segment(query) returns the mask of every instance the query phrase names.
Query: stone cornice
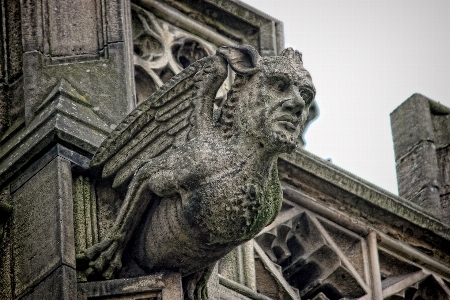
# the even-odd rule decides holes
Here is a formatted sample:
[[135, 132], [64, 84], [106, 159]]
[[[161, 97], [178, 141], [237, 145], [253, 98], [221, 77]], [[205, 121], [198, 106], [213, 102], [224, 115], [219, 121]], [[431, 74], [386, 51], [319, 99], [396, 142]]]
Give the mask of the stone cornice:
[[300, 168], [309, 173], [343, 190], [356, 196], [361, 200], [374, 205], [379, 208], [402, 218], [420, 227], [433, 231], [438, 235], [446, 239], [450, 239], [450, 227], [431, 216], [423, 212], [419, 206], [389, 192], [345, 170], [302, 149], [290, 155], [282, 155], [281, 160]]

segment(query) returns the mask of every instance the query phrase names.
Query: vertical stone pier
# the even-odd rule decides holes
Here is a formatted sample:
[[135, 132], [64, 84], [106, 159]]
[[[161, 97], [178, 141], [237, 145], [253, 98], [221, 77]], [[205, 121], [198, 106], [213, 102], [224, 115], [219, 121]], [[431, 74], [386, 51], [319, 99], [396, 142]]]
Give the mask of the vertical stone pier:
[[391, 120], [399, 191], [399, 195], [421, 206], [425, 212], [448, 224], [449, 224], [450, 200], [450, 108], [447, 107], [420, 94], [414, 94], [395, 110], [391, 114]]
[[77, 291], [74, 233], [74, 217], [72, 183], [72, 168], [83, 170], [88, 168], [90, 158], [107, 135], [135, 105], [133, 68], [131, 56], [130, 3], [124, 0], [107, 1], [95, 0], [65, 1], [46, 0], [32, 1], [25, 0], [19, 1], [1, 0], [0, 5], [0, 45], [0, 184], [2, 188], [2, 204], [13, 206], [13, 212], [4, 228], [6, 238], [2, 241], [1, 250], [2, 257], [0, 287], [0, 299], [76, 299]]

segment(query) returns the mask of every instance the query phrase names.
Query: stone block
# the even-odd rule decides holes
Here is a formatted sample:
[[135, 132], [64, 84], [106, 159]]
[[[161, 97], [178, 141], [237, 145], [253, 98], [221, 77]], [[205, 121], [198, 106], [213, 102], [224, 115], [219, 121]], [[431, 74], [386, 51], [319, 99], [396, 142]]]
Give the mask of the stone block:
[[67, 300], [76, 300], [76, 272], [74, 268], [63, 265], [53, 271], [52, 273], [36, 286], [33, 287], [27, 294], [20, 298], [20, 300], [50, 299]]
[[23, 81], [23, 77], [21, 77], [10, 85], [10, 93], [9, 91], [10, 103], [9, 111], [10, 125], [13, 127], [17, 127], [24, 122], [24, 98]]
[[397, 161], [396, 165], [399, 195], [400, 196], [419, 205], [428, 213], [436, 217], [440, 217], [439, 182], [439, 171], [435, 145], [430, 142], [423, 142], [413, 149], [405, 156], [401, 159]]
[[84, 56], [89, 55], [94, 58], [99, 56], [99, 51], [104, 45], [103, 37], [102, 2], [93, 0], [82, 0], [74, 2], [68, 1], [28, 1], [26, 0], [22, 2], [22, 14], [24, 50], [26, 52], [35, 50], [53, 57], [64, 57], [82, 55]]
[[[7, 91], [7, 87], [3, 84], [0, 83], [0, 134], [2, 134], [6, 129], [9, 122], [8, 113], [8, 106]], [[0, 68], [1, 70], [1, 66], [0, 64]]]
[[6, 27], [5, 29], [5, 33], [7, 41], [6, 47], [7, 55], [7, 71], [8, 83], [11, 83], [15, 80], [21, 75], [22, 71], [22, 40], [21, 21], [20, 0], [3, 0], [6, 11], [5, 22]]
[[437, 164], [436, 150], [434, 144], [429, 142], [424, 142], [419, 145], [402, 158], [396, 162], [396, 164], [398, 183], [399, 195], [409, 200], [425, 186], [430, 186], [439, 187], [438, 176], [439, 178], [439, 170]]
[[144, 299], [155, 300], [159, 299], [164, 300], [183, 300], [183, 295], [181, 283], [181, 275], [178, 273], [159, 273], [151, 275], [140, 277], [82, 283], [78, 284], [77, 293], [78, 293], [77, 300], [102, 299], [106, 300], [111, 299], [127, 299], [131, 300], [138, 299]]
[[[62, 265], [75, 268], [75, 258], [73, 222], [72, 185], [70, 162], [60, 157], [56, 157], [18, 189], [12, 196], [14, 209], [12, 221], [12, 230], [14, 265], [15, 296], [22, 295]], [[59, 299], [57, 298], [39, 298], [43, 299]]]
[[107, 27], [107, 39], [109, 43], [118, 42], [122, 42], [125, 40], [125, 36], [128, 30], [131, 30], [126, 27], [127, 19], [130, 13], [129, 1], [119, 0], [113, 0], [105, 2], [106, 17], [108, 21], [106, 25]]
[[46, 5], [47, 9], [46, 13], [48, 19], [44, 27], [44, 31], [48, 38], [48, 52], [52, 57], [59, 56], [69, 56], [90, 54], [94, 56], [98, 56], [98, 51], [103, 45], [103, 41], [101, 40], [102, 45], [99, 44], [102, 33], [102, 24], [101, 15], [96, 12], [101, 11], [101, 2], [94, 0], [62, 1], [48, 0]]
[[0, 221], [0, 230], [1, 231], [0, 242], [0, 299], [4, 300], [8, 300], [12, 299], [12, 273], [11, 275], [12, 265], [11, 245], [10, 241], [11, 237], [10, 232], [10, 227], [11, 227], [9, 222], [3, 227]]
[[60, 64], [49, 66], [42, 63], [44, 56], [39, 53], [31, 52], [24, 54], [24, 81], [25, 113], [27, 122], [30, 123], [36, 116], [36, 112], [41, 106], [49, 95], [49, 91], [52, 91], [63, 79], [67, 83], [90, 103], [95, 112], [103, 121], [109, 125], [115, 125], [126, 116], [130, 108], [131, 98], [130, 91], [131, 87], [128, 83], [128, 74], [126, 64], [124, 60], [126, 48], [124, 43], [117, 43], [109, 47], [110, 59], [106, 60], [89, 61], [82, 64]]
[[414, 147], [422, 141], [429, 141], [434, 142], [434, 132], [432, 123], [429, 103], [429, 99], [420, 94], [414, 94], [391, 113], [391, 125], [393, 137], [395, 154], [395, 159], [398, 160], [409, 152]]
[[440, 115], [432, 115], [432, 120], [434, 129], [435, 139], [436, 148], [439, 149], [447, 147], [450, 143], [450, 110], [449, 108], [449, 113]]
[[440, 198], [442, 209], [442, 219], [443, 223], [448, 224], [450, 224], [450, 193], [443, 195], [441, 195], [441, 200]]
[[441, 205], [440, 200], [440, 196], [439, 191], [436, 187], [430, 186], [426, 186], [421, 190], [417, 193], [411, 196], [410, 201], [417, 204], [422, 207], [424, 212], [441, 220], [443, 214]]

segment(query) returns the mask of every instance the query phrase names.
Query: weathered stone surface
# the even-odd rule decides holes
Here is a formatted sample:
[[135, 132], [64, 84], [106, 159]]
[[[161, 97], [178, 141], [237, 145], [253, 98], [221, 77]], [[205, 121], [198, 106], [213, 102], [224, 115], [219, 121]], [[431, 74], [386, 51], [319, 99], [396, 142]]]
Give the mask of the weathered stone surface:
[[[263, 56], [275, 55], [279, 55], [284, 47], [284, 42], [282, 32], [283, 26], [281, 22], [244, 4], [231, 1], [214, 0], [200, 1], [172, 1], [168, 0], [162, 1], [147, 0], [143, 1], [133, 1], [143, 7], [145, 7], [154, 12], [157, 16], [166, 20], [211, 42], [216, 44], [217, 46], [230, 45], [226, 43], [219, 43], [213, 38], [218, 35], [211, 34], [209, 37], [203, 34], [207, 29], [212, 28], [212, 32], [218, 32], [221, 36], [236, 42], [236, 44], [248, 44], [258, 49]], [[198, 22], [207, 26], [196, 26], [190, 22], [177, 17], [176, 11], [182, 12], [181, 16], [186, 15]]]
[[96, 109], [96, 113], [110, 126], [115, 125], [127, 114], [131, 102], [129, 92], [130, 86], [127, 77], [125, 62], [121, 59], [125, 54], [125, 47], [124, 43], [117, 43], [109, 46], [110, 59], [106, 60], [92, 61], [86, 62], [82, 64], [68, 64], [46, 65], [42, 62], [44, 56], [37, 52], [29, 52], [24, 54], [25, 98], [27, 103], [26, 108], [26, 119], [28, 123], [34, 118], [37, 110], [48, 96], [50, 90], [54, 87], [63, 79], [68, 83], [91, 103], [92, 107]]
[[[55, 1], [22, 1], [19, 8], [18, 1], [7, 1], [6, 6], [11, 7], [7, 17], [17, 17], [20, 22], [18, 27], [23, 34], [25, 53], [20, 52], [20, 63], [16, 63], [12, 58], [7, 62], [21, 67], [18, 71], [11, 66], [10, 70], [20, 75], [23, 66], [23, 80], [18, 79], [10, 86], [3, 86], [5, 92], [0, 94], [1, 128], [12, 127], [3, 135], [0, 163], [1, 184], [5, 183], [22, 167], [30, 162], [36, 154], [48, 148], [50, 143], [63, 141], [70, 144], [72, 148], [93, 154], [101, 143], [106, 135], [134, 106], [132, 66], [129, 43], [130, 34], [129, 2], [120, 0], [109, 2], [88, 0], [77, 3]], [[64, 81], [72, 87], [64, 94], [70, 98], [68, 103], [59, 97], [65, 92], [57, 91], [57, 95], [49, 95], [54, 87]], [[74, 99], [67, 95], [74, 89], [77, 93]], [[55, 98], [60, 100], [46, 107], [42, 104], [52, 102]], [[70, 102], [80, 100], [73, 108]], [[83, 105], [82, 97], [91, 105]], [[106, 35], [107, 32], [111, 34], [110, 41]], [[23, 146], [17, 148], [18, 143]]]
[[[22, 19], [24, 30], [24, 48], [25, 52], [36, 50], [43, 54], [49, 55], [54, 59], [60, 57], [84, 56], [86, 58], [97, 58], [103, 55], [101, 52], [107, 42], [107, 38], [103, 36], [105, 27], [104, 21], [106, 8], [104, 3], [100, 1], [90, 0], [83, 0], [76, 2], [54, 1], [23, 1], [22, 6]], [[120, 23], [120, 20], [109, 19], [110, 21]]]
[[417, 145], [422, 142], [430, 142], [434, 143], [435, 138], [430, 113], [429, 99], [421, 94], [414, 94], [404, 102], [396, 109], [391, 114], [391, 125], [394, 143], [395, 157], [396, 161], [398, 160], [408, 153]]
[[5, 21], [0, 27], [4, 24], [6, 25], [5, 29], [3, 32], [5, 35], [5, 39], [4, 41], [8, 43], [2, 43], [2, 45], [6, 45], [6, 53], [7, 62], [6, 60], [7, 72], [7, 82], [12, 83], [20, 77], [22, 73], [22, 45], [21, 14], [20, 0], [5, 0], [1, 1], [3, 5], [4, 10]]
[[450, 108], [418, 94], [414, 94], [395, 110], [391, 115], [392, 128], [396, 155], [396, 161], [399, 195], [423, 207], [424, 211], [442, 220], [448, 221], [447, 204], [440, 201], [440, 197], [448, 193], [450, 184], [449, 165], [450, 157], [446, 149], [450, 143]]
[[[243, 42], [256, 46], [263, 56], [279, 54], [283, 48], [282, 23], [239, 2], [222, 0], [146, 0], [132, 1], [147, 10], [133, 16], [154, 32], [134, 36], [135, 55], [131, 55], [131, 26], [129, 0], [83, 0], [76, 3], [65, 1], [0, 0], [1, 27], [0, 68], [0, 125], [4, 130], [0, 139], [0, 185], [5, 186], [0, 202], [11, 192], [20, 203], [13, 220], [6, 225], [0, 248], [0, 299], [73, 299], [76, 292], [72, 248], [70, 256], [62, 245], [70, 235], [61, 234], [73, 223], [77, 233], [74, 246], [78, 252], [108, 237], [108, 230], [113, 228], [130, 179], [143, 162], [153, 159], [146, 152], [161, 156], [173, 145], [180, 163], [171, 175], [180, 177], [187, 168], [201, 175], [205, 168], [185, 159], [198, 154], [183, 156], [184, 150], [210, 157], [214, 167], [236, 168], [241, 157], [232, 154], [221, 162], [222, 147], [203, 149], [184, 147], [186, 140], [198, 139], [198, 132], [187, 130], [199, 121], [193, 118], [203, 113], [200, 107], [182, 102], [194, 95], [173, 89], [168, 102], [160, 101], [153, 109], [161, 127], [148, 129], [146, 117], [131, 126], [141, 127], [125, 138], [136, 141], [117, 151], [108, 166], [109, 175], [119, 177], [117, 190], [110, 189], [112, 182], [94, 170], [90, 174], [87, 162], [105, 137], [134, 107], [132, 65], [135, 58], [138, 100], [142, 102], [171, 77], [219, 45], [232, 46]], [[335, 299], [329, 294], [361, 295], [375, 275], [367, 272], [367, 255], [364, 245], [369, 231], [376, 234], [373, 250], [380, 251], [382, 286], [382, 297], [422, 297], [449, 298], [450, 228], [424, 212], [423, 207], [388, 193], [330, 164], [308, 155], [297, 157], [297, 153], [280, 161], [280, 170], [287, 203], [291, 209], [283, 211], [267, 232], [264, 251], [238, 247], [221, 274], [211, 267], [185, 280], [185, 287], [196, 283], [193, 292], [208, 292], [210, 299], [280, 299], [299, 299], [298, 293], [289, 285], [274, 262], [286, 264], [290, 257], [300, 258], [287, 269], [312, 290], [302, 292], [305, 299]], [[401, 137], [402, 142], [414, 144], [401, 158], [408, 163], [402, 172], [420, 189], [405, 189], [418, 204], [428, 203], [438, 188], [445, 221], [450, 205], [450, 168], [448, 118], [444, 109], [428, 99], [432, 127], [419, 121], [413, 135]], [[83, 299], [160, 299], [181, 299], [181, 274], [169, 280], [156, 281], [157, 274], [144, 278], [124, 278], [144, 275], [154, 271], [149, 262], [133, 250], [135, 245], [150, 244], [147, 228], [153, 223], [143, 221], [129, 232], [134, 233], [124, 254], [124, 267], [116, 275], [119, 280], [79, 283], [79, 296]], [[235, 200], [221, 208], [233, 219], [230, 226], [219, 226], [211, 221], [211, 228], [246, 228], [237, 211], [258, 209], [259, 186], [246, 183], [247, 177]], [[158, 223], [171, 223], [159, 232], [159, 247], [164, 244], [174, 228], [182, 234], [165, 255], [169, 256], [189, 244], [190, 219], [176, 222], [187, 215], [180, 213], [159, 214]], [[229, 117], [236, 109], [231, 98], [219, 92], [211, 107], [212, 117], [205, 124], [219, 122], [218, 132], [237, 120], [249, 126], [249, 120]], [[182, 208], [180, 198], [202, 180], [195, 176], [173, 188], [181, 197], [162, 195], [149, 194], [148, 203], [173, 202], [165, 210]], [[213, 185], [204, 193], [195, 193], [192, 198], [202, 198], [205, 194], [226, 195], [227, 201], [235, 196], [226, 183]], [[67, 188], [45, 180], [53, 176], [54, 158], [64, 164], [58, 178], [74, 187], [72, 193]], [[436, 145], [437, 171], [429, 165], [415, 165], [433, 156], [432, 151], [423, 150], [432, 143]], [[296, 273], [294, 269], [309, 265], [319, 265], [321, 282], [314, 282], [314, 272]], [[133, 216], [157, 214], [151, 204], [143, 203]], [[319, 249], [299, 255], [302, 249], [318, 241]], [[207, 215], [196, 206], [186, 213], [197, 221], [196, 214]], [[302, 228], [292, 229], [292, 223], [299, 214], [310, 217], [295, 224]], [[22, 78], [22, 30], [26, 51]], [[57, 213], [69, 215], [67, 223], [59, 223]], [[74, 221], [70, 219], [70, 196], [74, 202]], [[206, 71], [195, 80], [206, 82], [209, 75]], [[194, 251], [198, 261], [205, 264], [200, 251]], [[79, 281], [89, 280], [85, 273], [79, 271]], [[439, 185], [429, 176], [437, 173]], [[163, 167], [168, 164], [163, 157], [158, 163]], [[430, 127], [435, 140], [427, 139]], [[425, 175], [411, 177], [411, 170]], [[229, 130], [224, 137], [229, 138], [236, 132]], [[160, 179], [157, 168], [152, 178]], [[381, 294], [367, 293], [366, 299]], [[170, 103], [176, 93], [181, 96]], [[198, 236], [194, 227], [192, 235]]]
[[181, 277], [179, 273], [157, 273], [149, 276], [105, 281], [82, 283], [78, 285], [78, 300], [85, 300], [101, 298], [102, 299], [146, 299], [179, 300], [183, 300], [183, 297], [181, 283]]
[[44, 44], [44, 53], [49, 54], [53, 57], [61, 56], [84, 55], [89, 54], [94, 56], [98, 56], [98, 50], [103, 48], [103, 38], [102, 21], [97, 12], [101, 10], [101, 2], [93, 0], [83, 0], [74, 2], [66, 1], [55, 1], [49, 0], [43, 8], [48, 10], [43, 12], [47, 19], [44, 28], [44, 32], [48, 45]]
[[76, 283], [76, 272], [74, 268], [65, 265], [61, 265], [49, 274], [44, 280], [33, 287], [27, 294], [17, 299], [24, 300], [47, 299], [75, 300], [77, 288]]
[[447, 193], [442, 195], [440, 200], [442, 207], [442, 221], [446, 224], [450, 224], [450, 193]]
[[13, 299], [13, 294], [12, 285], [13, 281], [12, 266], [12, 257], [11, 230], [11, 226], [9, 222], [5, 224], [0, 224], [1, 229], [0, 246], [0, 299], [8, 300]]
[[9, 107], [7, 89], [6, 85], [0, 83], [0, 133], [3, 133], [7, 128], [9, 124]]
[[[44, 100], [35, 117], [29, 125], [8, 136], [0, 150], [0, 184], [4, 184], [21, 168], [52, 143], [59, 142], [63, 142], [75, 145], [84, 151], [93, 153], [98, 147], [109, 131], [108, 125], [104, 123], [94, 111], [92, 105], [77, 92], [70, 84], [61, 79], [53, 88]], [[16, 147], [19, 143], [22, 147]]]
[[[436, 149], [434, 143], [425, 141], [418, 144], [398, 161], [396, 165], [398, 181], [399, 195], [421, 206], [427, 212], [439, 218], [440, 213], [439, 188], [440, 184], [438, 180], [439, 175], [438, 162], [436, 154]], [[422, 200], [417, 199], [417, 195], [425, 189], [427, 189], [431, 192], [434, 190], [436, 194], [434, 197], [426, 198], [421, 197]]]
[[18, 130], [19, 126], [23, 124], [25, 120], [24, 95], [23, 84], [23, 76], [22, 76], [14, 82], [10, 84], [9, 89], [8, 95], [9, 99], [9, 126], [8, 130], [4, 136]]
[[[2, 21], [0, 25], [0, 42], [1, 46], [0, 53], [0, 137], [17, 121], [17, 117], [22, 117], [17, 115], [17, 108], [23, 107], [23, 97], [21, 91], [21, 87], [18, 82], [22, 74], [22, 39], [20, 11], [20, 0], [4, 1], [0, 1], [0, 18]], [[21, 113], [24, 113], [22, 108]]]
[[6, 225], [9, 219], [13, 209], [12, 210], [12, 206], [4, 202], [0, 202], [0, 246], [2, 243], [4, 231], [4, 228]]
[[3, 0], [0, 3], [0, 16], [2, 20], [0, 27], [0, 40], [2, 46], [0, 50], [1, 57], [0, 58], [0, 83], [12, 83], [21, 75], [22, 69], [22, 38], [20, 12], [20, 0], [11, 0], [7, 1]]
[[237, 247], [220, 260], [219, 269], [220, 275], [244, 285], [255, 291], [256, 291], [256, 286], [255, 263], [253, 241], [249, 241]]
[[[73, 223], [73, 212], [70, 161], [58, 157], [53, 160], [20, 188], [12, 195], [15, 211], [12, 223], [13, 251], [14, 261], [15, 295], [21, 295], [32, 287], [38, 285], [40, 281], [63, 265], [72, 270], [67, 270], [71, 275], [75, 267], [75, 257]], [[63, 284], [70, 284], [69, 280]], [[56, 275], [55, 280], [60, 276]]]
[[444, 217], [443, 213], [442, 206], [440, 199], [439, 189], [433, 186], [425, 186], [415, 194], [411, 196], [410, 201], [417, 204], [423, 208], [423, 212], [437, 218], [439, 218], [442, 222]]
[[431, 109], [432, 114], [431, 118], [433, 124], [435, 139], [436, 148], [439, 149], [447, 147], [450, 143], [450, 108], [444, 107], [439, 107], [442, 109], [438, 111]]

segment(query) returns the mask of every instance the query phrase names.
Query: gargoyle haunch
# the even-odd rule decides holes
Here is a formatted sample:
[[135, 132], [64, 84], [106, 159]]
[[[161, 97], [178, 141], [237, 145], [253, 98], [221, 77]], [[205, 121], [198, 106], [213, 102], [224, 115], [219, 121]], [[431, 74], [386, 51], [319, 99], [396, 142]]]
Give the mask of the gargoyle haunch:
[[[273, 221], [281, 206], [282, 194], [277, 172], [278, 154], [293, 151], [297, 145], [315, 93], [310, 75], [303, 67], [301, 54], [289, 48], [283, 51], [280, 56], [262, 58], [252, 46], [220, 47], [215, 55], [199, 60], [174, 77], [126, 117], [99, 149], [91, 163], [93, 169], [101, 170], [103, 178], [113, 178], [113, 188], [128, 187], [125, 198], [112, 229], [100, 242], [76, 255], [80, 261], [90, 261], [88, 273], [96, 272], [110, 279], [120, 267], [123, 250], [134, 233], [133, 259], [146, 272], [169, 270], [179, 271], [184, 276], [205, 269], [238, 245], [254, 237], [260, 230]], [[236, 74], [234, 82], [226, 98], [219, 103], [215, 99], [216, 93], [228, 75], [228, 64]], [[139, 225], [139, 233], [134, 232]]]

